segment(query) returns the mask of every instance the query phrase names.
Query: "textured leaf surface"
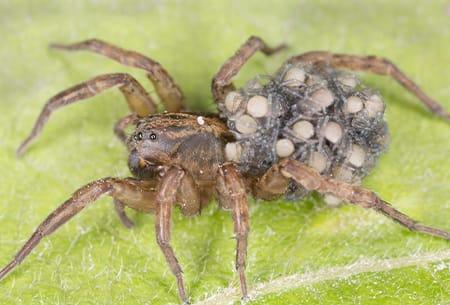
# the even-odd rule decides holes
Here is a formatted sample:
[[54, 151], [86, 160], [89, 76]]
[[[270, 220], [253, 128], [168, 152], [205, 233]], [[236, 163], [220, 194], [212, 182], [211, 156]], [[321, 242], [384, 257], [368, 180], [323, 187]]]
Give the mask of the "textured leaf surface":
[[[288, 51], [269, 59], [258, 54], [241, 73], [238, 80], [239, 84], [259, 73], [271, 74], [290, 55], [316, 49], [363, 54], [383, 55], [393, 60], [450, 111], [450, 21], [448, 1], [282, 1], [272, 3], [268, 1], [100, 1], [66, 2], [1, 1], [0, 6], [0, 123], [0, 265], [6, 264], [39, 223], [77, 188], [90, 181], [105, 176], [127, 176], [126, 151], [112, 133], [112, 122], [127, 113], [127, 107], [116, 90], [59, 111], [52, 117], [42, 136], [21, 160], [14, 158], [14, 150], [29, 131], [45, 101], [60, 90], [98, 74], [121, 71], [133, 73], [152, 92], [144, 74], [90, 54], [64, 54], [46, 49], [49, 42], [71, 42], [96, 37], [145, 53], [160, 61], [181, 85], [193, 110], [214, 111], [209, 88], [211, 78], [223, 61], [250, 35], [259, 35], [271, 43], [287, 42], [292, 46]], [[253, 304], [448, 304], [450, 287], [449, 242], [409, 232], [379, 215], [352, 206], [330, 209], [317, 197], [301, 202], [251, 202], [252, 228], [249, 249], [248, 276], [250, 287], [265, 287]], [[178, 302], [175, 283], [155, 242], [152, 216], [128, 212], [138, 224], [131, 232], [120, 224], [109, 199], [102, 199], [44, 241], [16, 271], [0, 283], [0, 304], [164, 304]], [[427, 224], [450, 230], [450, 125], [430, 115], [416, 99], [387, 77], [362, 76], [367, 83], [379, 89], [388, 102], [387, 118], [390, 125], [392, 140], [390, 150], [382, 157], [379, 166], [363, 183], [401, 210]], [[224, 295], [229, 287], [237, 287], [238, 283], [233, 271], [234, 246], [230, 216], [212, 204], [199, 218], [185, 218], [177, 211], [174, 216], [173, 244], [184, 270], [189, 293], [195, 302], [214, 296]], [[300, 283], [292, 281], [274, 291], [270, 283], [293, 275]], [[310, 275], [326, 273], [335, 267], [344, 272], [320, 277], [315, 281], [300, 282]], [[358, 273], [351, 273], [352, 267], [363, 262], [374, 264]], [[389, 262], [408, 261], [412, 264], [389, 266]], [[424, 264], [420, 257], [435, 257]]]

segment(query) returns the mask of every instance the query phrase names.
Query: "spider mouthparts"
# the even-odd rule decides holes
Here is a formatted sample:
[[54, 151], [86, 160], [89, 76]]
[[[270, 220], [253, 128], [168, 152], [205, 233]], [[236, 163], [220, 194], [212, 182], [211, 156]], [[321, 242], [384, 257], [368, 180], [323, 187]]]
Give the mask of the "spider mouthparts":
[[147, 165], [152, 165], [150, 162], [140, 157], [139, 158], [139, 166], [141, 167], [145, 167]]
[[157, 175], [161, 169], [161, 166], [154, 163], [140, 156], [136, 151], [132, 151], [129, 157], [128, 163], [131, 173], [135, 176], [142, 179], [150, 178], [151, 179]]

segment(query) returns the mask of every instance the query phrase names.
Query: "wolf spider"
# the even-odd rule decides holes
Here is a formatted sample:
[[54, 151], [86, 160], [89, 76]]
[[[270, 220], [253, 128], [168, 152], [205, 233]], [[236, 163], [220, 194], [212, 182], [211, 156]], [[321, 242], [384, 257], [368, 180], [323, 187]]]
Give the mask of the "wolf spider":
[[[125, 97], [131, 112], [115, 124], [114, 131], [118, 138], [127, 145], [129, 153], [128, 165], [134, 178], [103, 178], [83, 186], [44, 220], [9, 264], [0, 271], [0, 280], [20, 264], [45, 236], [49, 235], [91, 203], [104, 195], [112, 196], [118, 216], [126, 227], [132, 227], [133, 223], [124, 212], [125, 206], [141, 212], [155, 214], [155, 230], [157, 243], [161, 249], [173, 274], [176, 278], [180, 300], [184, 303], [188, 302], [181, 268], [170, 243], [171, 235], [171, 217], [173, 206], [178, 205], [184, 215], [197, 215], [213, 197], [217, 198], [220, 207], [231, 211], [237, 245], [235, 265], [239, 276], [242, 296], [247, 298], [247, 285], [245, 272], [249, 218], [247, 194], [251, 193], [255, 198], [272, 199], [284, 195], [292, 182], [309, 192], [314, 191], [324, 194], [330, 194], [347, 202], [377, 211], [409, 229], [446, 239], [450, 238], [449, 232], [420, 224], [394, 208], [371, 191], [363, 188], [357, 184], [334, 179], [332, 175], [323, 175], [315, 168], [290, 157], [280, 157], [269, 164], [264, 165], [269, 169], [256, 176], [245, 171], [234, 162], [225, 159], [225, 145], [235, 139], [236, 134], [231, 132], [223, 115], [202, 115], [184, 112], [184, 98], [181, 90], [164, 68], [157, 62], [136, 52], [125, 50], [100, 40], [93, 39], [69, 45], [55, 44], [51, 46], [56, 49], [71, 51], [85, 50], [105, 56], [125, 65], [145, 70], [167, 112], [162, 114], [155, 114], [156, 108], [155, 103], [136, 79], [125, 73], [105, 74], [74, 86], [57, 94], [46, 103], [30, 134], [17, 150], [17, 156], [22, 155], [30, 144], [41, 132], [53, 111], [61, 107], [96, 95], [110, 88], [118, 87]], [[429, 97], [391, 62], [381, 57], [337, 54], [315, 51], [292, 57], [286, 62], [290, 64], [308, 63], [314, 66], [325, 64], [329, 67], [363, 71], [390, 76], [414, 94], [435, 114], [449, 121], [450, 116], [439, 104]], [[272, 49], [259, 37], [250, 37], [222, 66], [213, 79], [212, 90], [214, 99], [222, 109], [227, 95], [234, 90], [232, 79], [255, 52], [260, 51], [268, 56], [283, 49], [284, 44]], [[135, 124], [135, 131], [128, 137], [125, 132], [125, 127]], [[255, 167], [263, 166], [256, 162]]]

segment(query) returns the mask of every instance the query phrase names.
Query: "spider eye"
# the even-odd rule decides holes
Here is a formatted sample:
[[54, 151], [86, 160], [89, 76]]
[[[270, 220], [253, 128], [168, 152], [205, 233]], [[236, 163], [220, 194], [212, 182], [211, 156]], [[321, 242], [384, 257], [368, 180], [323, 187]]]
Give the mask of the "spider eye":
[[149, 136], [150, 140], [155, 141], [157, 137], [155, 133], [150, 134], [150, 138]]
[[142, 132], [140, 132], [134, 135], [134, 139], [137, 141], [141, 141], [143, 139], [143, 135]]

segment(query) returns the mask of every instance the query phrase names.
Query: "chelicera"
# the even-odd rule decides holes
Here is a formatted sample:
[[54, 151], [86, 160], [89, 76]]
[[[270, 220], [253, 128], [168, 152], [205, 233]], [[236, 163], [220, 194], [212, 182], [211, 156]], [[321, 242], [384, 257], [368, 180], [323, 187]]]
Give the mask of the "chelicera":
[[[212, 81], [212, 92], [220, 114], [197, 114], [185, 112], [182, 91], [159, 63], [138, 53], [120, 48], [96, 39], [68, 45], [52, 45], [57, 49], [74, 51], [87, 50], [110, 58], [123, 64], [145, 70], [167, 112], [158, 115], [153, 100], [133, 77], [124, 73], [101, 75], [63, 91], [50, 99], [42, 111], [30, 134], [17, 150], [17, 155], [22, 155], [31, 142], [39, 135], [52, 112], [58, 108], [93, 96], [109, 88], [119, 87], [132, 112], [118, 121], [114, 128], [115, 134], [127, 146], [129, 153], [128, 163], [133, 178], [103, 178], [83, 186], [44, 220], [31, 237], [8, 265], [0, 271], [0, 279], [21, 263], [43, 238], [53, 232], [88, 205], [104, 195], [111, 196], [120, 219], [126, 227], [132, 227], [133, 223], [125, 213], [124, 206], [146, 213], [155, 213], [155, 237], [176, 279], [180, 301], [188, 303], [182, 271], [170, 242], [171, 236], [171, 215], [174, 204], [178, 206], [184, 215], [196, 215], [215, 197], [221, 208], [231, 211], [237, 244], [236, 265], [243, 298], [248, 295], [245, 273], [248, 234], [250, 229], [247, 196], [269, 200], [284, 196], [289, 199], [299, 199], [314, 191], [324, 195], [327, 202], [336, 205], [340, 200], [377, 211], [409, 229], [449, 240], [449, 232], [419, 224], [381, 199], [374, 193], [360, 186], [361, 179], [373, 168], [378, 157], [386, 148], [388, 141], [387, 125], [383, 118], [385, 104], [377, 92], [362, 85], [355, 76], [337, 69], [364, 71], [390, 76], [415, 95], [435, 114], [450, 122], [450, 115], [392, 63], [380, 57], [348, 55], [317, 51], [292, 57], [272, 76], [258, 77], [239, 90], [234, 87], [232, 79], [256, 51], [269, 55], [283, 49], [284, 44], [272, 49], [259, 37], [251, 37], [222, 66]], [[125, 127], [135, 124], [135, 131], [127, 137]]]

